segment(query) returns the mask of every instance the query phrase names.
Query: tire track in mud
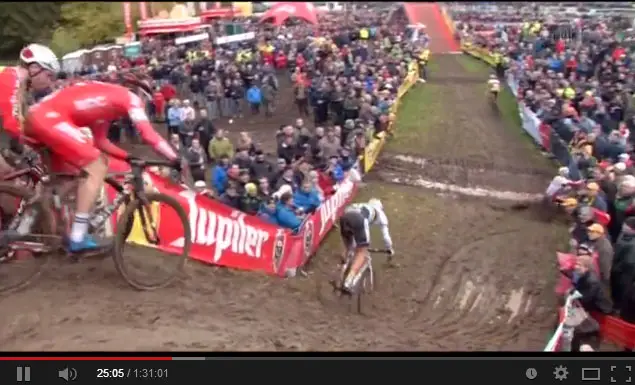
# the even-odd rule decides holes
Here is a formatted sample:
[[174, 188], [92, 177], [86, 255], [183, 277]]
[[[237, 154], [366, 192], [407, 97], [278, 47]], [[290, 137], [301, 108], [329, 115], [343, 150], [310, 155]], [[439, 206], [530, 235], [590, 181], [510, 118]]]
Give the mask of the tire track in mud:
[[389, 182], [400, 183], [427, 188], [433, 188], [458, 192], [466, 195], [487, 196], [494, 198], [515, 200], [534, 199], [541, 194], [551, 173], [531, 168], [507, 169], [501, 169], [492, 163], [484, 162], [476, 162], [464, 159], [435, 158], [429, 159], [400, 154], [386, 154], [380, 158], [378, 174], [382, 180]]

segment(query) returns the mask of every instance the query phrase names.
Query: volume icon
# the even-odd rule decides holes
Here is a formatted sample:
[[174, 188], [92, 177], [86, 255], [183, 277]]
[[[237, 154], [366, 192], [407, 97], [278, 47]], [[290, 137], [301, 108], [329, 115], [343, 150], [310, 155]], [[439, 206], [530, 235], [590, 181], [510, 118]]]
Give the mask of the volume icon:
[[68, 367], [58, 371], [58, 378], [62, 378], [66, 381], [73, 381], [78, 378], [77, 377], [77, 373], [76, 369]]

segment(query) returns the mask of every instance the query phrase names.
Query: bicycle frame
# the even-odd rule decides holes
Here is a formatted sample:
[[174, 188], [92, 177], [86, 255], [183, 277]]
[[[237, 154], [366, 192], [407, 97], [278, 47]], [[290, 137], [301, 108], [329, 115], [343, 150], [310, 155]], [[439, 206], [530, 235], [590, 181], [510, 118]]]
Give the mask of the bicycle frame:
[[552, 352], [559, 345], [559, 351], [571, 351], [571, 344], [573, 340], [575, 327], [567, 324], [567, 320], [571, 318], [575, 307], [574, 301], [582, 297], [582, 296], [577, 290], [568, 295], [565, 301], [564, 309], [565, 313], [564, 318], [559, 324], [552, 337], [543, 351], [548, 351]]
[[[146, 167], [171, 165], [163, 161], [147, 161], [137, 165], [132, 165], [132, 172], [110, 174], [103, 181], [115, 189], [117, 193], [112, 203], [103, 207], [92, 215], [95, 220], [91, 221], [91, 227], [96, 228], [101, 227], [123, 203], [135, 198], [141, 201], [145, 208], [149, 204], [144, 189], [143, 171]], [[79, 175], [66, 173], [55, 173], [41, 177], [36, 187], [36, 194], [26, 202], [22, 200], [11, 226], [16, 222], [18, 226], [22, 215], [26, 209], [50, 195], [53, 201], [52, 210], [66, 228], [69, 220], [62, 212], [64, 208], [58, 189], [59, 183], [61, 179], [75, 180], [87, 176], [83, 170]], [[35, 242], [22, 242], [16, 240], [9, 245], [12, 250], [21, 249], [37, 252], [42, 252], [46, 250], [45, 244]], [[144, 233], [148, 241], [153, 243], [158, 241], [157, 229], [153, 228], [153, 237], [148, 232], [147, 224], [153, 222], [146, 219], [146, 215], [152, 215], [150, 210], [139, 210], [139, 215]], [[124, 183], [117, 181], [117, 176], [124, 176]]]

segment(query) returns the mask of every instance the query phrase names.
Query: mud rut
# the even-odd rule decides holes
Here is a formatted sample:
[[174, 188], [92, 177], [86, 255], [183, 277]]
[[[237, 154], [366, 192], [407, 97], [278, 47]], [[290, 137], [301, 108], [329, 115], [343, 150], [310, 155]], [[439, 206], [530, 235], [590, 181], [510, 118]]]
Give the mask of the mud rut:
[[[408, 193], [416, 195], [421, 203], [438, 200], [438, 208], [421, 219], [420, 230], [412, 231], [412, 224], [395, 216], [391, 227], [399, 246], [400, 261], [405, 268], [389, 270], [379, 268], [381, 290], [374, 298], [372, 312], [366, 317], [327, 306], [316, 298], [316, 279], [333, 267], [333, 256], [337, 250], [327, 247], [318, 254], [311, 277], [285, 280], [191, 263], [186, 278], [173, 287], [154, 292], [135, 292], [123, 283], [110, 260], [54, 263], [48, 273], [30, 288], [0, 299], [0, 349], [9, 350], [397, 350], [539, 349], [544, 344], [545, 333], [552, 323], [552, 292], [543, 273], [553, 265], [552, 235], [528, 213], [493, 210], [481, 199], [441, 196], [418, 188], [397, 186]], [[384, 156], [370, 180], [389, 180], [391, 175], [424, 175], [430, 178], [455, 175], [455, 183], [472, 183], [511, 186], [526, 174], [528, 186], [546, 179], [545, 170], [533, 170], [522, 158], [522, 151], [513, 148], [516, 138], [508, 135], [469, 85], [477, 80], [469, 77], [452, 57], [438, 58], [445, 74], [434, 74], [434, 81], [447, 83], [446, 89], [457, 108], [444, 129], [448, 143], [445, 147], [436, 146], [437, 153], [411, 154], [432, 161], [425, 166]], [[283, 96], [279, 112], [267, 123], [249, 124], [249, 117], [232, 124], [231, 130], [250, 130], [264, 140], [292, 117], [290, 95]], [[474, 143], [481, 145], [481, 150], [474, 150]], [[445, 168], [453, 172], [440, 173]]]

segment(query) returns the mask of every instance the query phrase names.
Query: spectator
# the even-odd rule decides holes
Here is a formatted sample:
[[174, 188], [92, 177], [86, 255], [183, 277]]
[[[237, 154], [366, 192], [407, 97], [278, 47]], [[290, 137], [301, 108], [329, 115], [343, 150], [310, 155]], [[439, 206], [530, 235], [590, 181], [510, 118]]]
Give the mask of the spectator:
[[298, 109], [298, 114], [303, 117], [309, 116], [309, 106], [307, 89], [303, 83], [296, 83], [294, 87], [295, 102]]
[[318, 171], [312, 169], [309, 173], [309, 179], [312, 185], [312, 187], [317, 193], [321, 203], [322, 202], [323, 202], [326, 198], [325, 194], [319, 183], [319, 175]]
[[240, 74], [236, 73], [237, 78], [233, 80], [231, 87], [232, 90], [231, 95], [231, 116], [235, 117], [243, 118], [242, 101], [244, 97], [245, 92], [242, 80], [239, 78]]
[[258, 190], [257, 186], [253, 183], [246, 183], [244, 189], [244, 193], [241, 198], [240, 205], [240, 210], [250, 215], [256, 215], [258, 212], [261, 205], [261, 200], [258, 195]]
[[336, 183], [340, 183], [344, 180], [345, 176], [344, 172], [340, 164], [339, 156], [331, 156], [329, 160], [328, 166], [326, 170], [326, 174]]
[[290, 187], [291, 187], [292, 191], [296, 191], [297, 189], [297, 184], [296, 182], [294, 173], [295, 173], [294, 169], [292, 167], [288, 167], [283, 170], [283, 171], [280, 177], [277, 181], [276, 185], [276, 189], [280, 189], [282, 186], [286, 185]]
[[225, 191], [228, 183], [229, 178], [228, 174], [229, 164], [229, 156], [226, 154], [220, 154], [218, 160], [218, 164], [214, 168], [212, 174], [212, 185], [218, 194], [218, 195], [222, 195]]
[[180, 101], [177, 99], [172, 99], [170, 103], [170, 107], [168, 109], [167, 115], [168, 125], [168, 129], [169, 133], [174, 134], [179, 132], [181, 125], [182, 121], [182, 117], [180, 109]]
[[203, 149], [199, 140], [195, 138], [196, 139], [192, 139], [192, 143], [187, 152], [187, 158], [190, 166], [192, 177], [195, 181], [205, 181], [206, 179], [205, 175], [206, 165], [206, 155], [204, 149]]
[[206, 105], [209, 117], [212, 120], [219, 118], [221, 115], [220, 101], [221, 101], [221, 87], [217, 78], [213, 75], [212, 79], [208, 83], [205, 89], [206, 99]]
[[226, 187], [225, 192], [221, 195], [220, 202], [232, 208], [236, 209], [240, 209], [240, 204], [241, 198], [234, 183], [228, 183]]
[[266, 179], [271, 177], [273, 172], [273, 167], [265, 158], [265, 154], [260, 150], [256, 150], [254, 161], [250, 165], [250, 173], [251, 177], [255, 180], [259, 180], [262, 178]]
[[277, 215], [277, 203], [275, 198], [271, 197], [266, 197], [263, 201], [262, 205], [260, 207], [257, 215], [263, 220], [268, 223], [278, 226]]
[[234, 97], [234, 89], [231, 78], [227, 78], [224, 83], [223, 94], [224, 95], [222, 103], [222, 115], [230, 118], [230, 123], [232, 122], [232, 118], [235, 118]]
[[276, 87], [272, 84], [275, 79], [275, 76], [269, 75], [264, 78], [261, 89], [262, 95], [262, 104], [265, 111], [265, 116], [269, 117], [273, 115], [275, 109]]
[[251, 137], [247, 132], [243, 131], [239, 133], [238, 146], [239, 147], [243, 147], [248, 149], [248, 152], [249, 156], [255, 156], [256, 148], [255, 144], [253, 142]]
[[266, 177], [262, 177], [258, 179], [258, 190], [259, 196], [261, 200], [264, 200], [268, 198], [272, 195], [271, 187], [270, 186], [269, 179]]
[[615, 304], [616, 308], [620, 308], [624, 299], [625, 294], [632, 284], [635, 276], [635, 217], [630, 217], [624, 221], [621, 233], [615, 245], [615, 253], [613, 259], [613, 265], [611, 271], [611, 283], [612, 297]]
[[184, 150], [180, 140], [178, 134], [174, 133], [170, 135], [170, 144], [174, 150], [178, 153], [182, 155], [184, 152]]
[[253, 82], [247, 91], [246, 98], [248, 103], [249, 103], [252, 115], [259, 114], [261, 105], [263, 100], [262, 92], [258, 85]]
[[312, 182], [307, 177], [302, 183], [301, 188], [296, 191], [293, 196], [294, 202], [295, 207], [300, 208], [306, 213], [312, 213], [319, 207], [321, 202], [318, 193], [314, 187]]
[[[215, 134], [215, 128], [211, 120], [208, 116], [208, 113], [206, 109], [201, 109], [199, 112], [199, 118], [195, 126], [196, 127], [195, 131], [201, 145], [204, 149], [208, 149], [211, 139]], [[205, 159], [209, 161], [209, 156], [206, 151]]]
[[299, 229], [302, 223], [301, 219], [295, 214], [295, 209], [293, 206], [293, 195], [290, 193], [285, 193], [280, 196], [280, 199], [276, 209], [276, 221], [278, 225], [282, 227], [287, 228], [295, 232]]
[[330, 158], [335, 156], [339, 156], [341, 145], [340, 140], [336, 137], [335, 132], [333, 128], [329, 128], [327, 131], [326, 136], [321, 140], [319, 144], [322, 155], [325, 158]]
[[183, 100], [183, 106], [181, 110], [181, 123], [179, 127], [179, 135], [182, 142], [185, 147], [189, 147], [193, 138], [195, 130], [195, 125], [196, 115], [195, 111], [191, 105], [189, 100]]
[[209, 142], [208, 153], [211, 160], [214, 161], [224, 156], [228, 158], [233, 158], [234, 154], [234, 149], [232, 144], [230, 140], [226, 137], [223, 129], [218, 129], [213, 139]]
[[249, 173], [248, 171], [244, 169], [240, 169], [238, 173], [237, 182], [237, 190], [241, 196], [242, 195], [243, 195], [245, 188], [246, 185], [250, 182], [250, 178]]
[[165, 122], [165, 117], [166, 101], [163, 93], [161, 92], [158, 86], [153, 94], [153, 98], [154, 112], [153, 117], [156, 122]]
[[208, 189], [206, 184], [204, 180], [200, 180], [195, 182], [194, 187], [195, 192], [199, 195], [206, 196], [206, 197], [214, 199], [215, 197], [214, 193], [212, 190]]
[[314, 129], [314, 134], [309, 141], [309, 145], [311, 153], [315, 156], [320, 155], [321, 153], [320, 141], [324, 138], [325, 133], [324, 132], [324, 128], [319, 126]]
[[245, 170], [247, 171], [251, 169], [252, 163], [251, 157], [249, 156], [248, 147], [239, 147], [236, 154], [234, 159], [234, 163], [238, 165], [238, 166], [241, 170]]
[[613, 258], [614, 252], [613, 247], [609, 239], [605, 235], [605, 231], [603, 226], [596, 223], [587, 228], [589, 243], [598, 254], [599, 268], [599, 277], [606, 288], [610, 287], [611, 268], [613, 263]]
[[299, 149], [296, 145], [293, 135], [286, 135], [283, 137], [283, 141], [278, 147], [277, 153], [279, 158], [285, 159], [287, 164], [291, 164], [295, 159], [296, 155], [300, 153]]

